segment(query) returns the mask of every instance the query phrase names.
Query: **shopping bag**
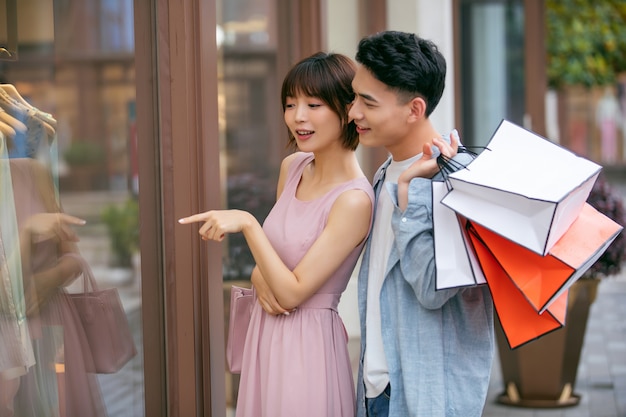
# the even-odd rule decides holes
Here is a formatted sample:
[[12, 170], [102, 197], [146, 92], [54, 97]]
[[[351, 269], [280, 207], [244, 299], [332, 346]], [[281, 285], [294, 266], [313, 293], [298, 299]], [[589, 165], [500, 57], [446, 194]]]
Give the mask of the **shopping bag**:
[[441, 204], [441, 200], [449, 190], [444, 181], [432, 181], [433, 217], [433, 233], [436, 270], [436, 290], [458, 287], [473, 286], [487, 283], [471, 246], [468, 241], [467, 231], [465, 225], [466, 219], [459, 216], [451, 209]]
[[500, 321], [509, 346], [513, 349], [560, 328], [565, 324], [567, 305], [568, 289], [562, 292], [543, 313], [539, 313], [528, 301], [524, 295], [517, 287], [486, 245], [475, 232], [474, 225], [470, 223], [468, 227], [470, 240], [485, 276], [493, 301], [496, 313]]
[[579, 214], [601, 170], [601, 166], [577, 155], [535, 134], [504, 119], [496, 130], [486, 148], [465, 168], [449, 174], [448, 179], [452, 189], [443, 199], [442, 203], [468, 219], [489, 229], [541, 255], [545, 255], [568, 229]]
[[[117, 288], [99, 290], [91, 269], [83, 258], [78, 255], [74, 257], [81, 261], [83, 269], [83, 284], [84, 292], [68, 294], [68, 298], [73, 304], [80, 318], [88, 343], [96, 373], [107, 374], [114, 373], [118, 371], [137, 354], [136, 348], [127, 318]], [[90, 368], [90, 363], [85, 365]]]
[[246, 336], [250, 321], [252, 308], [254, 301], [253, 289], [240, 287], [233, 285], [231, 288], [229, 325], [226, 353], [228, 366], [231, 373], [236, 374], [241, 373], [244, 348]]
[[622, 230], [621, 226], [585, 202], [581, 212], [569, 229], [553, 247], [547, 255], [542, 256], [523, 247], [475, 223], [472, 230], [489, 250], [517, 288], [522, 293], [535, 310], [542, 313], [565, 291], [592, 266]]

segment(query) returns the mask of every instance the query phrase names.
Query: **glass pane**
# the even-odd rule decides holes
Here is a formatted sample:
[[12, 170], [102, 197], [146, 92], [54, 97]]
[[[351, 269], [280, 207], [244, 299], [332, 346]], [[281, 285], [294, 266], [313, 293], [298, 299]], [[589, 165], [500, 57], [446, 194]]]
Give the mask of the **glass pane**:
[[522, 1], [492, 1], [488, 2], [466, 0], [461, 7], [462, 55], [461, 68], [467, 69], [462, 71], [463, 105], [463, 126], [462, 139], [466, 144], [484, 146], [489, 140], [502, 119], [506, 119], [523, 126], [525, 85], [524, 78], [524, 13]]
[[[0, 339], [14, 355], [6, 359], [0, 351], [0, 392], [9, 394], [0, 396], [0, 416], [12, 407], [18, 416], [144, 416], [140, 256], [138, 245], [138, 223], [135, 116], [134, 26], [132, 0], [19, 0], [17, 11], [19, 60], [0, 60], [0, 148], [6, 152], [0, 159], [0, 188], [2, 209], [0, 217], [0, 309], [11, 312], [9, 321], [0, 320]], [[106, 335], [106, 322], [89, 320], [115, 318], [106, 310], [95, 314], [91, 309], [84, 310], [76, 295], [86, 290], [80, 271], [92, 270], [98, 289], [119, 296], [120, 314], [111, 327], [115, 335], [127, 326], [129, 333], [129, 353], [119, 363], [106, 364], [119, 350]], [[86, 221], [85, 225], [73, 224], [59, 213], [64, 213]]]
[[[224, 199], [226, 207], [242, 209], [250, 212], [262, 223], [275, 201], [276, 184], [282, 153], [287, 141], [286, 128], [283, 129], [279, 98], [280, 94], [276, 71], [276, 32], [274, 11], [276, 6], [274, 0], [230, 0], [218, 2], [218, 45], [221, 56], [219, 81], [220, 101], [220, 126], [222, 137], [221, 159], [224, 169]], [[225, 254], [224, 264], [224, 296], [227, 328], [231, 285], [248, 286], [254, 261], [242, 234], [228, 235], [228, 249]], [[234, 415], [239, 381], [238, 375], [226, 373], [226, 398], [228, 412]]]

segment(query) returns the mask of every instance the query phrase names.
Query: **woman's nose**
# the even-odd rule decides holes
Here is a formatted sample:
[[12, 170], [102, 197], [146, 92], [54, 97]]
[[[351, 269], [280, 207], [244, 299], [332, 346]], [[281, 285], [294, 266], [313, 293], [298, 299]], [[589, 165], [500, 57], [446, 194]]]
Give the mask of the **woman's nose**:
[[295, 116], [295, 121], [297, 122], [301, 122], [306, 120], [307, 116], [307, 110], [305, 106], [298, 106], [296, 107]]

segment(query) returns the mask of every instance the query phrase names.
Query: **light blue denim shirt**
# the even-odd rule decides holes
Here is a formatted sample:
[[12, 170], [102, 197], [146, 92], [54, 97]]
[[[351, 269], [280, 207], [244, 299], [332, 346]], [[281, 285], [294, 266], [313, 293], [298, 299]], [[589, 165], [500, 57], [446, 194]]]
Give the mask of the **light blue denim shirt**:
[[[431, 179], [415, 178], [410, 182], [407, 209], [401, 213], [397, 201], [397, 185], [392, 185], [391, 194], [394, 207], [391, 226], [394, 234], [394, 243], [390, 255], [380, 296], [383, 345], [388, 366], [391, 388], [390, 417], [480, 417], [486, 398], [494, 351], [493, 303], [487, 286], [441, 290], [436, 290], [432, 206]], [[361, 351], [359, 373], [357, 384], [357, 417], [366, 417], [365, 390], [363, 380], [363, 359], [365, 344], [365, 319], [370, 255], [371, 245], [368, 239], [359, 274], [358, 291], [361, 337]], [[374, 179], [374, 188], [377, 199], [381, 191], [389, 159], [380, 168]], [[467, 164], [469, 155], [459, 154], [454, 159]]]

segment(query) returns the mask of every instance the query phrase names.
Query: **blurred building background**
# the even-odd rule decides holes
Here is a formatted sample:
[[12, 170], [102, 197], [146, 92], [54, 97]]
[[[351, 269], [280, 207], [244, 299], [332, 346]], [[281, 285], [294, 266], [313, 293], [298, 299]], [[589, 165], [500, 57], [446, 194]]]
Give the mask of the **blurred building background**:
[[[360, 37], [385, 29], [414, 32], [437, 43], [448, 62], [446, 91], [431, 119], [442, 133], [457, 128], [465, 145], [484, 146], [502, 119], [508, 119], [603, 165], [612, 184], [621, 185], [626, 164], [626, 7], [623, 0], [441, 0], [156, 0], [0, 0], [0, 84], [12, 84], [26, 101], [57, 119], [54, 141], [42, 144], [38, 155], [54, 171], [61, 203], [68, 213], [86, 218], [87, 225], [79, 229], [81, 250], [105, 285], [117, 286], [123, 294], [140, 345], [146, 347], [129, 372], [107, 378], [116, 395], [108, 398], [111, 416], [158, 416], [222, 415], [236, 403], [237, 378], [224, 369], [224, 349], [230, 284], [248, 282], [253, 262], [241, 236], [231, 236], [224, 248], [202, 244], [190, 228], [177, 226], [176, 218], [215, 207], [246, 208], [262, 220], [273, 204], [279, 164], [286, 153], [287, 134], [280, 109], [279, 92], [284, 73], [295, 61], [318, 50], [332, 50], [353, 57]], [[353, 278], [339, 308], [351, 339], [359, 341], [355, 283]], [[370, 178], [386, 156], [382, 150], [358, 149], [360, 159]], [[120, 398], [126, 398], [126, 406], [115, 405]]]

